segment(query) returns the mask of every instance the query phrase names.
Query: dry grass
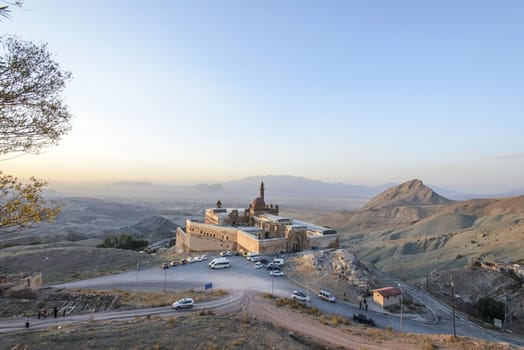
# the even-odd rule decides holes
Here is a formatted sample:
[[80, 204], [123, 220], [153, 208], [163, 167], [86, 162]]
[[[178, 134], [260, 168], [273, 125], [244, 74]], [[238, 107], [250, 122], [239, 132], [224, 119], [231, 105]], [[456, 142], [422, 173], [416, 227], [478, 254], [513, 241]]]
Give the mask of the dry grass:
[[79, 294], [95, 296], [119, 296], [124, 305], [136, 305], [138, 307], [154, 307], [170, 305], [174, 301], [183, 297], [192, 297], [196, 302], [200, 302], [217, 299], [227, 295], [227, 291], [221, 289], [209, 291], [200, 291], [190, 290], [183, 292], [169, 292], [165, 291], [153, 292], [148, 292], [138, 291], [135, 296], [134, 292], [123, 290], [112, 290], [106, 291], [86, 289], [75, 289], [74, 291]]

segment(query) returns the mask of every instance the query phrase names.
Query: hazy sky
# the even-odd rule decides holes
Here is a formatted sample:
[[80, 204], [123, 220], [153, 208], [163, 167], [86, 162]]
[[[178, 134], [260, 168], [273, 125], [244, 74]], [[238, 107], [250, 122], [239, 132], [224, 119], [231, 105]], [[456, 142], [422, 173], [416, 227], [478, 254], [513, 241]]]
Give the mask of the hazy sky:
[[61, 66], [74, 74], [64, 93], [74, 117], [71, 131], [57, 147], [48, 148], [39, 156], [28, 155], [0, 163], [2, 171], [24, 177], [34, 175], [49, 180], [145, 180], [179, 183], [220, 182], [252, 175], [296, 175], [325, 181], [372, 185], [421, 178], [424, 182], [464, 191], [486, 193], [524, 187], [524, 1], [416, 1], [288, 1], [284, 0], [198, 1], [92, 1], [25, 0], [23, 9], [13, 9], [12, 18], [0, 23], [3, 32], [46, 44]]

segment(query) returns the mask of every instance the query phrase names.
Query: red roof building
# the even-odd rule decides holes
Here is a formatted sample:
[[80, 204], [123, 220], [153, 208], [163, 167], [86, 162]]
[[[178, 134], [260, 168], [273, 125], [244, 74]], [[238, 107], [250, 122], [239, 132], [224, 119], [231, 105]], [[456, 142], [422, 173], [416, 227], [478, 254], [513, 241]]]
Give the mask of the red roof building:
[[377, 289], [371, 291], [373, 295], [373, 301], [377, 304], [383, 308], [392, 307], [390, 306], [400, 305], [400, 300], [401, 292], [398, 288], [394, 287], [387, 287], [383, 288]]

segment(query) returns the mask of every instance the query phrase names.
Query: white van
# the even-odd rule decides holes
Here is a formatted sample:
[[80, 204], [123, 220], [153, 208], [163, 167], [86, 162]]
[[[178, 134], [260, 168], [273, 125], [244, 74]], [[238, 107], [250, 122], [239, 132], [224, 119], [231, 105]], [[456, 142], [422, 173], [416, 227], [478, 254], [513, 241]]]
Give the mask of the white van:
[[211, 266], [218, 262], [222, 262], [229, 261], [226, 257], [217, 257], [219, 258], [215, 258], [211, 260], [208, 264], [209, 267], [213, 267]]
[[210, 265], [209, 265], [211, 269], [218, 269], [229, 268], [231, 265], [229, 260], [227, 259], [216, 259], [216, 261], [210, 263]]
[[245, 257], [246, 257], [247, 260], [252, 261], [253, 256], [254, 257], [258, 257], [259, 255], [258, 253], [254, 252], [248, 252]]

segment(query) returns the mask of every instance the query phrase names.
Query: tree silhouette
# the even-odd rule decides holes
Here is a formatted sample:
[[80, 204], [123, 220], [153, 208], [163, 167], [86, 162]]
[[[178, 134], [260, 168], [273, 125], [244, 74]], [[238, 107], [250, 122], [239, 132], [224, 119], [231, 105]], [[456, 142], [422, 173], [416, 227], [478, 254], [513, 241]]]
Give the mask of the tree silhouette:
[[[61, 94], [67, 81], [72, 76], [69, 72], [61, 70], [48, 51], [46, 45], [39, 45], [10, 36], [0, 36], [0, 157], [6, 157], [2, 161], [8, 160], [7, 156], [14, 154], [37, 153], [44, 147], [55, 144], [70, 130], [71, 115], [62, 100]], [[60, 211], [60, 207], [54, 203], [49, 207], [42, 195], [42, 190], [48, 183], [32, 178], [25, 184], [12, 175], [3, 174], [0, 170], [0, 233], [12, 232], [42, 221], [52, 221]], [[0, 9], [0, 16], [6, 17], [9, 9], [8, 5], [2, 5]], [[20, 5], [21, 1], [8, 4]]]

